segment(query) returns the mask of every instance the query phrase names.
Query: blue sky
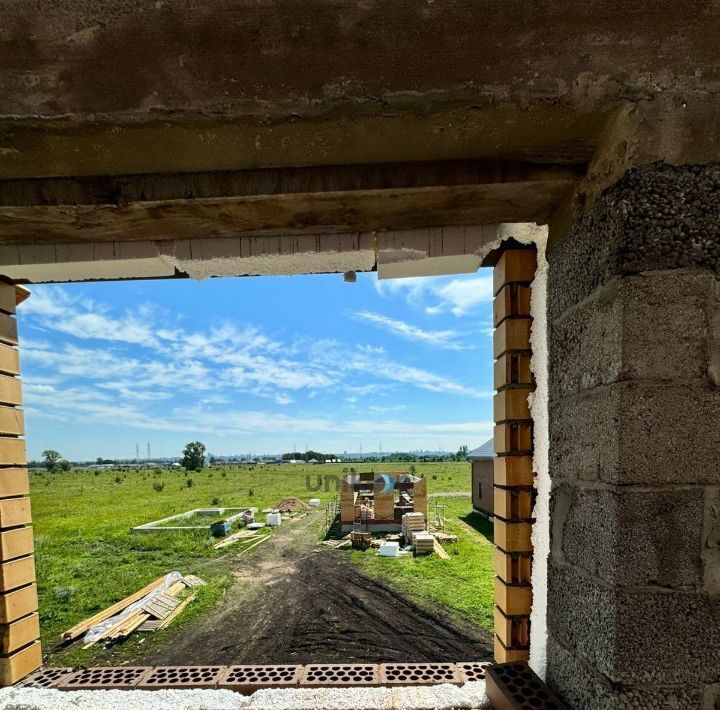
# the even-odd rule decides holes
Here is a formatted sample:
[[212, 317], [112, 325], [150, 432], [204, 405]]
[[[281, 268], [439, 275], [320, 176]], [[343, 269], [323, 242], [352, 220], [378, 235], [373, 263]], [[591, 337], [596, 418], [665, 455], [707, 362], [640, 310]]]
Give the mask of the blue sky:
[[340, 275], [161, 281], [32, 286], [32, 297], [18, 309], [29, 455], [35, 459], [46, 448], [54, 448], [70, 459], [91, 459], [98, 456], [133, 458], [137, 442], [143, 455], [148, 441], [155, 456], [177, 456], [188, 441], [199, 439], [215, 454], [272, 453], [308, 448], [329, 452], [384, 450], [437, 449], [455, 450], [459, 445], [478, 446], [491, 436], [492, 401], [491, 270], [472, 275], [379, 281], [374, 273], [358, 274], [357, 284], [344, 283]]

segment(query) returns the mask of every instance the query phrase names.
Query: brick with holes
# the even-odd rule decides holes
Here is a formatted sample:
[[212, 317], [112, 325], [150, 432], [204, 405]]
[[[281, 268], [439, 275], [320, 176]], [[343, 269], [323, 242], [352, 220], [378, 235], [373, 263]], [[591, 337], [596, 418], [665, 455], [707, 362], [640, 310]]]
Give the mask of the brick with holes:
[[60, 667], [56, 668], [43, 668], [35, 672], [18, 684], [18, 687], [45, 688], [54, 688], [65, 677], [76, 672], [74, 668]]
[[380, 667], [381, 684], [391, 686], [414, 685], [430, 685], [448, 683], [457, 685], [462, 683], [455, 663], [384, 663]]
[[228, 689], [248, 695], [260, 689], [267, 688], [286, 688], [298, 686], [303, 668], [301, 665], [239, 665], [229, 667], [222, 673], [218, 681], [217, 688]]
[[455, 664], [462, 682], [469, 682], [483, 680], [485, 677], [485, 668], [490, 664], [486, 662], [464, 662]]
[[143, 678], [137, 687], [145, 690], [158, 689], [183, 688], [215, 688], [221, 675], [226, 668], [225, 666], [163, 666], [155, 668]]
[[147, 673], [153, 669], [149, 667], [129, 667], [92, 667], [79, 670], [60, 679], [56, 687], [61, 690], [67, 691], [72, 690], [120, 689], [122, 690], [135, 688]]
[[313, 664], [305, 666], [300, 678], [299, 687], [335, 686], [340, 687], [379, 685], [379, 667], [374, 664]]
[[495, 710], [567, 710], [565, 705], [558, 699], [550, 689], [530, 668], [526, 663], [514, 662], [487, 666], [485, 671], [486, 679], [486, 693], [492, 705]]

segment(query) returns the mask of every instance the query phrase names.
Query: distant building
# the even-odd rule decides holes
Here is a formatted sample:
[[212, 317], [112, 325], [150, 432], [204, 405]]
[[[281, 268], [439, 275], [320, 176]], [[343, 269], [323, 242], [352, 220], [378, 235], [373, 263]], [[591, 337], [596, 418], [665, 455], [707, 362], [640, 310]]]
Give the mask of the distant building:
[[472, 504], [474, 509], [482, 514], [489, 516], [493, 515], [494, 494], [493, 490], [494, 474], [494, 449], [493, 440], [491, 439], [467, 454], [467, 458], [471, 463]]

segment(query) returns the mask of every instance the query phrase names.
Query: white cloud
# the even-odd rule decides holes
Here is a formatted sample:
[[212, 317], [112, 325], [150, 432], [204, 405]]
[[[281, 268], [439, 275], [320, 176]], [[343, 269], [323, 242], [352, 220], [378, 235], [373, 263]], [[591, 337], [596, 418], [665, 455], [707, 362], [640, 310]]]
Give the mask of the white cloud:
[[354, 318], [373, 324], [385, 331], [410, 341], [417, 342], [444, 349], [457, 350], [469, 349], [468, 346], [458, 341], [462, 334], [453, 330], [426, 330], [417, 326], [373, 312], [361, 311], [354, 314]]
[[429, 314], [451, 313], [457, 317], [462, 317], [473, 311], [482, 304], [493, 300], [492, 273], [482, 275], [478, 274], [470, 277], [436, 277], [414, 278], [376, 281], [377, 292], [386, 297], [394, 296], [403, 298], [413, 306], [424, 309]]

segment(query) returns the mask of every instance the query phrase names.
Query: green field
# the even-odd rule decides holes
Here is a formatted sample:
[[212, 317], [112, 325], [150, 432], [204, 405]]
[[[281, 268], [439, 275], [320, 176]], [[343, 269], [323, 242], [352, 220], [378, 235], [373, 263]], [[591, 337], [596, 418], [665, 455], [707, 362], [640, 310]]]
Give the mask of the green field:
[[435, 504], [443, 506], [446, 520], [445, 532], [457, 535], [458, 542], [443, 545], [452, 559], [444, 560], [436, 556], [388, 558], [376, 555], [375, 551], [353, 552], [353, 558], [367, 574], [385, 579], [406, 592], [418, 603], [427, 603], [428, 599], [440, 602], [465, 620], [491, 630], [493, 626], [494, 588], [494, 548], [492, 544], [492, 524], [472, 510], [470, 498], [437, 497], [429, 500], [429, 516], [432, 522]]
[[[229, 569], [223, 562], [229, 550], [214, 551], [210, 535], [204, 532], [159, 532], [147, 534], [130, 534], [131, 527], [199, 507], [270, 507], [283, 497], [318, 498], [327, 502], [337, 494], [331, 479], [327, 488], [318, 476], [334, 475], [340, 478], [346, 465], [305, 466], [284, 465], [249, 468], [213, 468], [191, 473], [176, 469], [164, 469], [118, 472], [110, 470], [30, 473], [42, 631], [46, 652], [55, 646], [64, 630], [172, 570], [200, 575], [208, 581], [195, 607], [199, 611], [215, 603], [230, 580]], [[483, 536], [458, 517], [470, 512], [470, 498], [445, 499], [447, 517], [453, 517], [448, 531], [464, 531], [456, 547], [461, 554], [448, 566], [435, 568], [436, 560], [396, 560], [394, 569], [382, 568], [373, 557], [360, 560], [370, 573], [387, 576], [416, 594], [437, 599], [487, 626], [493, 603], [486, 604], [492, 579], [490, 550]], [[429, 493], [470, 491], [470, 468], [467, 463], [441, 463], [415, 464], [416, 474], [427, 478]], [[407, 470], [407, 464], [355, 465], [357, 471]], [[92, 656], [75, 650], [64, 661], [88, 662]], [[306, 478], [309, 474], [311, 487], [321, 484], [318, 491], [307, 491]], [[447, 585], [448, 569], [458, 584]]]

